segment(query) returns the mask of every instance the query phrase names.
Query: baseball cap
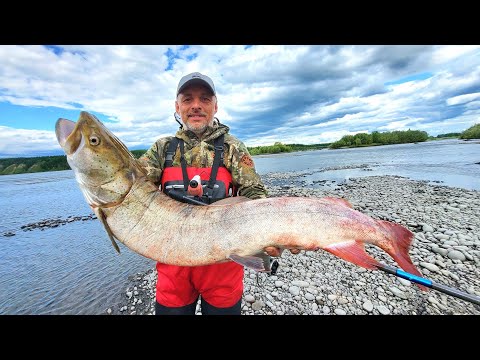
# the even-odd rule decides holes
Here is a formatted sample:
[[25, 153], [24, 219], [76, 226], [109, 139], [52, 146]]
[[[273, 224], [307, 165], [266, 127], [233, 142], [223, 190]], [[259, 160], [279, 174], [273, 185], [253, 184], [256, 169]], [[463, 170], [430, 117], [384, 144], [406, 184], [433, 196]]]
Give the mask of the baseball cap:
[[179, 82], [177, 89], [177, 96], [185, 87], [196, 84], [204, 85], [212, 91], [213, 95], [216, 95], [215, 87], [213, 82], [210, 77], [209, 77], [198, 72], [194, 72], [182, 77]]

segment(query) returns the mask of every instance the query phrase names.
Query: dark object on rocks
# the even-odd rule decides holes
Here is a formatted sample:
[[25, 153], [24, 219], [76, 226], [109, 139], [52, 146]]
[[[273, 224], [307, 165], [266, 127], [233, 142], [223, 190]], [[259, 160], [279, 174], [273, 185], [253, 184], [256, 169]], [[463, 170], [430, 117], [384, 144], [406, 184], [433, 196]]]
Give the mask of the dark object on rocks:
[[275, 275], [277, 272], [277, 270], [279, 266], [279, 262], [276, 260], [270, 259], [271, 261], [271, 271], [269, 275]]
[[64, 225], [71, 222], [78, 221], [83, 221], [92, 220], [96, 219], [96, 215], [92, 214], [85, 216], [69, 216], [65, 219], [58, 218], [56, 219], [43, 219], [42, 221], [21, 226], [22, 231], [31, 231], [40, 228], [40, 230], [44, 230], [46, 228], [54, 228], [60, 225]]
[[7, 232], [3, 234], [3, 236], [8, 237], [15, 236], [15, 233], [11, 232]]

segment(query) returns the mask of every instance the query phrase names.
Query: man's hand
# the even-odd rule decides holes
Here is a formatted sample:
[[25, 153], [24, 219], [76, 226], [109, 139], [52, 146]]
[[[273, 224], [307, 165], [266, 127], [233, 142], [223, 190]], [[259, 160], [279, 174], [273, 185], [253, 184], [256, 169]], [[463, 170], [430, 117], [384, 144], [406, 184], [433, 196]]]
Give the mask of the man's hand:
[[[282, 249], [275, 247], [266, 247], [264, 250], [268, 255], [273, 257], [277, 257], [281, 256], [283, 249]], [[292, 254], [297, 254], [302, 250], [293, 248], [294, 249], [289, 249]]]

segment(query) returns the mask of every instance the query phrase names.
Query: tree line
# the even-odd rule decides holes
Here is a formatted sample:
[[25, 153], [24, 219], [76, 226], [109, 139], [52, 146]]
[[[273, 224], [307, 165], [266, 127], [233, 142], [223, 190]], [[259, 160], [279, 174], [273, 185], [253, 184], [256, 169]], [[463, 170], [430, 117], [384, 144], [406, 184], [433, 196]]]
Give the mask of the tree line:
[[384, 145], [406, 143], [414, 143], [443, 138], [456, 138], [468, 140], [469, 139], [480, 139], [480, 124], [476, 124], [461, 133], [456, 133], [438, 134], [435, 138], [430, 136], [424, 131], [412, 130], [403, 131], [381, 132], [375, 131], [370, 134], [364, 133], [358, 133], [354, 135], [345, 135], [340, 140], [330, 144], [329, 148], [336, 149], [344, 147], [354, 147], [365, 146]]
[[459, 138], [468, 140], [469, 139], [480, 139], [480, 122], [479, 124], [475, 124], [475, 125], [469, 128], [463, 132], [462, 133]]
[[354, 135], [345, 135], [338, 141], [331, 144], [329, 148], [336, 149], [346, 147], [354, 147], [365, 146], [394, 144], [409, 143], [422, 142], [426, 141], [429, 137], [425, 131], [411, 130], [404, 131], [382, 132], [375, 131], [370, 134], [364, 133], [358, 133]]
[[[0, 175], [5, 175], [25, 173], [31, 173], [51, 171], [67, 170], [71, 169], [68, 163], [65, 155], [60, 155], [56, 156], [48, 156], [24, 158], [14, 158], [0, 159]], [[137, 158], [141, 156], [147, 150], [131, 150], [132, 154]]]
[[275, 142], [274, 145], [261, 146], [251, 147], [247, 147], [248, 151], [252, 156], [256, 155], [267, 154], [273, 154], [287, 152], [301, 151], [310, 150], [314, 150], [326, 148], [330, 145], [330, 143], [320, 144], [312, 144], [308, 145], [302, 144], [284, 144], [280, 142]]

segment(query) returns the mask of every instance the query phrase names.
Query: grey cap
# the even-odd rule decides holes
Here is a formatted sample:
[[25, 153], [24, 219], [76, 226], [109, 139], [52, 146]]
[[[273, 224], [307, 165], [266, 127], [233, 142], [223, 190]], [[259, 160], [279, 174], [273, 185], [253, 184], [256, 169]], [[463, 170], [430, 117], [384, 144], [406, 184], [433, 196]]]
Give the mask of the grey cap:
[[196, 84], [204, 85], [212, 91], [213, 95], [216, 95], [215, 87], [213, 82], [210, 77], [209, 77], [198, 72], [193, 72], [181, 78], [178, 85], [177, 90], [177, 96], [185, 87]]

